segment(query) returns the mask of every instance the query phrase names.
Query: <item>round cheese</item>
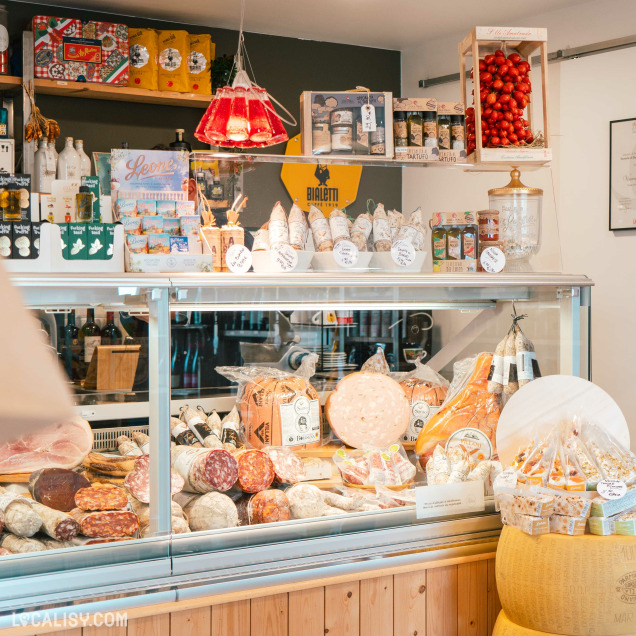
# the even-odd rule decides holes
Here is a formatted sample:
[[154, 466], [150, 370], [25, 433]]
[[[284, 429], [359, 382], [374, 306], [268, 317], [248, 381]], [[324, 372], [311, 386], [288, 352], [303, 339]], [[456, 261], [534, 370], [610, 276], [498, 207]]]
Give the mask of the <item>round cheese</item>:
[[610, 536], [545, 534], [540, 536], [530, 536], [514, 528], [504, 526], [498, 545], [496, 564], [497, 587], [502, 606], [510, 621], [525, 628], [543, 632], [581, 636], [592, 634], [607, 636], [619, 636], [636, 633], [636, 541], [634, 537], [615, 535]]
[[409, 424], [410, 416], [410, 404], [402, 387], [394, 380], [386, 375], [369, 372], [360, 372], [351, 374], [340, 380], [334, 391], [329, 397], [325, 406], [326, 417], [333, 432], [347, 445], [356, 448], [385, 448], [402, 438]]
[[553, 633], [541, 632], [522, 627], [514, 623], [508, 618], [503, 610], [499, 614], [491, 636], [559, 636]]

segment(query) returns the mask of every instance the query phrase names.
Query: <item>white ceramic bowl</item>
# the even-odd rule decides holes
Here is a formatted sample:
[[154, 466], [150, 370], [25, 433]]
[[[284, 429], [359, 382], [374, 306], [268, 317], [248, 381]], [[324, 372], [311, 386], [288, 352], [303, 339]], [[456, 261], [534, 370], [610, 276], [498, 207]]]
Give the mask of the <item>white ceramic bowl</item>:
[[[280, 274], [284, 273], [277, 268], [272, 261], [271, 255], [272, 251], [257, 251], [252, 253], [252, 260], [253, 268], [256, 273], [260, 273], [267, 274], [271, 273]], [[309, 270], [314, 252], [308, 251], [296, 251], [298, 258], [298, 263], [293, 272], [305, 272]]]
[[370, 261], [373, 254], [370, 252], [360, 252], [358, 258], [357, 264], [353, 267], [342, 267], [336, 263], [333, 252], [315, 252], [312, 262], [312, 268], [317, 271], [328, 272], [338, 271], [341, 272], [364, 272], [368, 271]]
[[370, 271], [377, 270], [395, 272], [414, 273], [418, 273], [422, 271], [426, 256], [426, 252], [420, 251], [415, 253], [415, 260], [409, 267], [401, 267], [394, 262], [391, 255], [391, 252], [376, 252], [372, 253], [372, 257], [370, 265]]

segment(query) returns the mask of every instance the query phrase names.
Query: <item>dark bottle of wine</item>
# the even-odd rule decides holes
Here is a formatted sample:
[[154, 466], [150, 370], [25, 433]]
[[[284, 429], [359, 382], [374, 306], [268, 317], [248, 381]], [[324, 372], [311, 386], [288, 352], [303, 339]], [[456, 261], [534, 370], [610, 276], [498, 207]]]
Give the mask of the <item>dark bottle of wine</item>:
[[120, 329], [114, 324], [114, 312], [107, 312], [107, 320], [106, 324], [101, 331], [101, 345], [113, 345], [120, 344], [122, 339], [122, 334]]
[[199, 388], [199, 334], [195, 333], [193, 336], [193, 344], [188, 373], [188, 388]]
[[171, 372], [171, 388], [176, 389], [182, 387], [183, 375], [183, 351], [176, 336], [173, 336], [172, 341]]
[[190, 368], [192, 353], [192, 335], [190, 332], [187, 334], [185, 355], [183, 371], [183, 388], [190, 388]]
[[95, 311], [92, 307], [87, 310], [87, 319], [85, 323], [81, 328], [79, 334], [79, 339], [83, 355], [84, 377], [93, 356], [95, 349], [101, 344], [101, 334], [99, 326], [95, 322]]
[[184, 134], [185, 130], [183, 129], [176, 129], [176, 140], [169, 144], [171, 150], [184, 150], [190, 152], [191, 150], [191, 145], [183, 139]]
[[77, 381], [81, 380], [80, 365], [80, 356], [81, 348], [79, 340], [79, 331], [75, 321], [75, 311], [73, 309], [68, 315], [66, 326], [64, 328], [64, 348], [63, 357], [65, 370], [70, 380]]

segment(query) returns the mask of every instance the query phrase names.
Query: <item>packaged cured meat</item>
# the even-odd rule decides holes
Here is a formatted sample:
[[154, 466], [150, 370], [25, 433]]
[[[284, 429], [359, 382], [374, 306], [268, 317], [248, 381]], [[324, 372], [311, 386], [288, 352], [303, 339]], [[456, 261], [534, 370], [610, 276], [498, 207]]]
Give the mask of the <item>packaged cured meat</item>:
[[305, 471], [303, 461], [295, 452], [288, 448], [284, 447], [264, 447], [263, 449], [267, 454], [271, 460], [274, 467], [276, 482], [283, 484], [295, 484], [305, 479]]
[[375, 354], [366, 360], [361, 367], [361, 371], [366, 372], [383, 373], [381, 374], [390, 375], [390, 368], [386, 360], [383, 347], [378, 346]]
[[351, 241], [355, 244], [359, 251], [368, 251], [368, 242], [373, 226], [372, 217], [368, 212], [359, 215], [354, 222], [350, 232], [351, 236]]
[[327, 491], [321, 491], [321, 495], [326, 505], [348, 511], [354, 511], [359, 510], [363, 507], [364, 499], [357, 493], [353, 494], [350, 496], [345, 496]]
[[28, 489], [31, 495], [35, 501], [51, 508], [65, 512], [72, 510], [75, 506], [74, 498], [75, 494], [79, 489], [88, 487], [90, 483], [86, 477], [72, 470], [60, 468], [45, 468], [34, 472], [29, 477]]
[[387, 215], [384, 208], [383, 204], [379, 203], [376, 207], [373, 214], [373, 242], [375, 251], [382, 252], [390, 251], [391, 247], [391, 236], [389, 222]]
[[143, 455], [143, 453], [139, 446], [126, 435], [122, 435], [117, 438], [118, 448], [121, 455], [126, 455], [139, 456]]
[[241, 423], [239, 414], [235, 405], [230, 412], [223, 418], [221, 425], [222, 430], [221, 435], [221, 440], [225, 449], [231, 451], [236, 449], [242, 446], [241, 441]]
[[503, 392], [507, 395], [513, 395], [519, 388], [517, 373], [516, 358], [516, 339], [518, 328], [515, 321], [506, 340], [504, 356], [504, 387]]
[[[126, 476], [124, 483], [127, 489], [135, 498], [143, 503], [149, 503], [150, 499], [150, 461], [149, 456], [143, 456], [136, 461], [134, 470]], [[184, 478], [171, 469], [171, 496], [181, 491], [184, 486]]]
[[129, 536], [133, 535], [139, 530], [139, 521], [137, 516], [134, 512], [126, 511], [107, 511], [85, 512], [75, 508], [70, 514], [79, 523], [81, 534], [88, 537], [99, 538], [105, 538]]
[[148, 435], [141, 432], [137, 431], [133, 433], [133, 440], [138, 446], [142, 452], [142, 455], [149, 455], [150, 451], [150, 439]]
[[19, 537], [30, 537], [40, 530], [42, 524], [42, 520], [29, 500], [21, 496], [8, 492], [4, 488], [0, 487], [0, 513], [4, 520], [4, 529]]
[[305, 245], [308, 237], [309, 229], [305, 213], [295, 202], [289, 212], [289, 244], [296, 250], [301, 251], [305, 249]]
[[311, 204], [309, 215], [309, 222], [316, 251], [323, 252], [333, 251], [333, 243], [329, 224], [322, 211]]
[[213, 436], [213, 441], [216, 436], [208, 425], [206, 420], [199, 411], [191, 409], [188, 405], [185, 405], [180, 408], [180, 419], [186, 423], [188, 427], [203, 446], [206, 446], [205, 442], [208, 437]]
[[135, 457], [115, 455], [109, 455], [101, 453], [91, 452], [83, 459], [83, 465], [87, 468], [95, 472], [114, 477], [124, 477], [134, 469]]
[[208, 449], [177, 446], [171, 448], [171, 462], [173, 470], [184, 479], [183, 489], [189, 492], [200, 493], [210, 492], [215, 490], [227, 491], [235, 484], [238, 474], [238, 467], [237, 460], [226, 449]]
[[239, 525], [239, 518], [236, 505], [228, 495], [218, 492], [213, 492], [197, 495], [183, 492], [175, 495], [175, 500], [182, 508], [188, 520], [188, 525], [193, 532], [204, 530], [235, 527]]
[[268, 227], [264, 226], [252, 234], [254, 238], [251, 252], [262, 251], [270, 251], [270, 244], [269, 231]]
[[399, 233], [400, 229], [404, 223], [404, 216], [400, 211], [396, 210], [389, 210], [387, 214], [389, 224], [390, 234], [390, 239], [392, 243], [396, 240]]
[[0, 474], [30, 473], [41, 469], [54, 467], [70, 469], [79, 465], [92, 448], [93, 442], [93, 433], [87, 421], [81, 418], [77, 417], [72, 419], [23, 436], [0, 445]]
[[449, 458], [443, 446], [438, 444], [435, 448], [430, 459], [426, 464], [427, 485], [437, 485], [447, 483], [450, 476], [450, 471], [451, 471]]
[[293, 375], [277, 369], [265, 367], [218, 367], [217, 371], [222, 375], [240, 384], [238, 392], [240, 415], [246, 431], [247, 440], [254, 448], [261, 448], [268, 445], [288, 447], [295, 450], [318, 447], [320, 443], [320, 434], [321, 412], [318, 394], [307, 378], [315, 373], [316, 354], [309, 354], [303, 358], [300, 368]]
[[196, 447], [202, 447], [203, 445], [195, 435], [189, 428], [185, 422], [177, 418], [171, 417], [170, 424], [171, 436], [178, 444]]
[[334, 434], [347, 445], [356, 448], [386, 448], [403, 437], [408, 427], [410, 418], [410, 407], [409, 402], [401, 386], [388, 375], [374, 372], [359, 372], [348, 375], [339, 381], [335, 389], [328, 398], [325, 407], [326, 418]]
[[[216, 410], [214, 410], [208, 415], [206, 415], [206, 421], [208, 426], [213, 433], [220, 439], [222, 435], [222, 423], [221, 419]], [[205, 412], [200, 405], [196, 409], [203, 415], [205, 415]]]
[[75, 503], [77, 508], [82, 511], [95, 511], [118, 510], [125, 508], [129, 502], [124, 489], [114, 485], [108, 484], [94, 484], [87, 488], [82, 488], [75, 493]]
[[488, 377], [488, 383], [487, 387], [489, 392], [495, 394], [502, 394], [504, 387], [504, 360], [508, 335], [507, 333], [506, 335], [498, 344], [492, 359], [491, 366]]
[[273, 207], [268, 225], [269, 233], [270, 248], [272, 249], [279, 245], [290, 244], [288, 221], [285, 210], [279, 200]]
[[120, 486], [124, 486], [125, 476], [111, 476], [96, 472], [86, 468], [79, 473], [91, 484], [111, 484]]
[[399, 383], [406, 395], [410, 405], [410, 417], [408, 429], [403, 436], [403, 441], [416, 441], [418, 435], [432, 416], [438, 413], [446, 397], [448, 389], [448, 381], [418, 359], [415, 363], [415, 369], [399, 379]]
[[326, 505], [322, 497], [320, 489], [315, 486], [308, 484], [297, 484], [287, 489], [286, 493], [290, 506], [290, 511], [292, 519], [303, 519], [321, 517], [325, 511]]
[[283, 491], [274, 489], [267, 489], [254, 494], [250, 499], [248, 506], [249, 524], [259, 524], [286, 521], [290, 519], [290, 503], [287, 497]]
[[0, 546], [12, 553], [26, 553], [44, 551], [48, 548], [40, 541], [35, 539], [16, 536], [9, 534], [4, 534], [0, 536]]
[[341, 473], [344, 483], [373, 486], [378, 485], [393, 486], [404, 485], [412, 482], [416, 473], [416, 468], [408, 459], [401, 444], [394, 444], [385, 449], [375, 449], [347, 451], [343, 448], [337, 450], [332, 459]]
[[239, 488], [245, 492], [254, 493], [264, 490], [270, 486], [273, 482], [275, 475], [274, 467], [272, 461], [266, 453], [257, 449], [245, 449], [236, 453], [236, 457], [238, 464], [238, 473], [237, 484]]
[[54, 539], [60, 541], [66, 541], [72, 539], [78, 535], [80, 530], [79, 523], [71, 516], [63, 512], [48, 507], [34, 501], [31, 505], [42, 521], [41, 530]]
[[515, 337], [516, 365], [518, 383], [519, 387], [523, 387], [531, 381], [541, 376], [539, 367], [533, 343], [527, 337], [519, 327]]
[[329, 216], [329, 226], [332, 238], [333, 246], [344, 240], [350, 240], [350, 233], [347, 221], [347, 215], [342, 211], [336, 208], [332, 210]]
[[430, 418], [418, 436], [414, 452], [420, 459], [420, 464], [425, 465], [437, 444], [452, 443], [454, 436], [466, 436], [468, 428], [475, 449], [479, 447], [479, 458], [484, 460], [492, 458], [496, 453], [496, 428], [500, 412], [499, 398], [487, 390], [488, 376], [492, 360], [492, 353], [482, 353], [474, 357], [456, 363], [454, 369], [455, 375], [448, 391], [447, 396], [439, 412]]

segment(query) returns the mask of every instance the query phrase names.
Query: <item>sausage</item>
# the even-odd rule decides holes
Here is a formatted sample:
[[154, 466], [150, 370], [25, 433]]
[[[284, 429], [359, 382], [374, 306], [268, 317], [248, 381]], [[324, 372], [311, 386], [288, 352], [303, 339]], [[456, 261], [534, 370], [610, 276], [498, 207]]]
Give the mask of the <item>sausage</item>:
[[269, 232], [270, 248], [273, 248], [278, 245], [288, 244], [290, 243], [289, 236], [288, 219], [285, 211], [279, 200], [273, 207], [268, 225]]
[[390, 251], [391, 247], [391, 238], [389, 222], [387, 215], [384, 208], [383, 204], [379, 203], [376, 207], [373, 216], [373, 240], [375, 251], [382, 252]]
[[72, 539], [79, 534], [80, 528], [78, 522], [69, 515], [65, 513], [48, 507], [34, 501], [31, 505], [42, 521], [41, 530], [54, 539], [58, 541], [66, 541]]
[[304, 211], [294, 202], [289, 214], [289, 221], [288, 225], [289, 229], [289, 241], [293, 249], [300, 251], [304, 250], [308, 234], [309, 228]]
[[27, 553], [47, 550], [47, 547], [40, 541], [35, 539], [16, 536], [9, 534], [5, 534], [0, 537], [0, 546], [12, 553]]
[[144, 433], [140, 432], [133, 432], [133, 440], [139, 447], [142, 452], [141, 454], [148, 455], [150, 452], [150, 439], [148, 435]]
[[318, 517], [322, 516], [327, 507], [322, 497], [320, 489], [313, 485], [307, 484], [297, 484], [286, 490], [286, 494], [290, 505], [290, 510], [292, 518], [297, 519], [302, 519]]
[[504, 377], [507, 377], [507, 383], [504, 381], [504, 393], [507, 395], [512, 395], [518, 390], [519, 386], [517, 374], [516, 357], [516, 340], [517, 328], [515, 324], [512, 329], [506, 341], [504, 364]]
[[213, 435], [213, 432], [207, 423], [207, 416], [204, 417], [199, 411], [196, 411], [186, 405], [181, 407], [180, 412], [180, 419], [186, 423], [189, 428], [202, 445], [205, 445], [205, 439]]
[[125, 490], [118, 486], [110, 484], [96, 484], [89, 487], [78, 490], [75, 495], [75, 501], [76, 507], [83, 511], [95, 511], [118, 510], [125, 508], [128, 504], [128, 500]]
[[241, 424], [240, 419], [236, 404], [229, 413], [222, 419], [222, 429], [221, 440], [223, 443], [225, 448], [230, 451], [240, 447], [240, 428]]
[[[85, 468], [81, 473], [81, 476], [85, 478], [89, 483], [88, 485], [95, 484], [110, 484], [119, 486], [123, 486], [125, 481], [125, 476], [108, 476]], [[73, 496], [73, 505], [70, 509], [75, 508], [74, 499], [74, 494]]]
[[81, 474], [68, 469], [58, 468], [45, 468], [34, 472], [29, 477], [28, 487], [31, 495], [35, 501], [54, 509], [67, 512], [75, 508], [74, 496], [78, 489], [90, 486], [89, 480]]
[[3, 547], [1, 548], [0, 549], [0, 556], [4, 556], [14, 554], [11, 551]]
[[202, 447], [201, 443], [194, 434], [188, 427], [186, 423], [176, 418], [170, 418], [170, 425], [171, 435], [178, 444], [183, 445], [197, 447]]
[[275, 490], [263, 490], [253, 495], [250, 500], [248, 506], [248, 511], [250, 524], [259, 524], [273, 522], [286, 521], [290, 519], [290, 502], [283, 491]]
[[[125, 479], [124, 485], [135, 498], [144, 503], [149, 503], [150, 499], [150, 460], [148, 454], [136, 459], [134, 472], [129, 473]], [[184, 479], [177, 473], [171, 470], [171, 495], [181, 491], [184, 485]]]
[[358, 496], [352, 497], [348, 497], [327, 491], [320, 491], [324, 502], [328, 505], [343, 510], [350, 511], [359, 510], [362, 506], [364, 502], [363, 498]]
[[303, 461], [296, 453], [290, 449], [283, 447], [264, 447], [264, 450], [271, 460], [274, 467], [275, 474], [275, 478], [279, 483], [288, 484], [293, 484], [305, 480], [305, 473]]
[[329, 224], [322, 211], [311, 204], [309, 215], [309, 221], [316, 251], [323, 252], [333, 251], [333, 243]]
[[118, 449], [121, 455], [139, 456], [143, 455], [143, 453], [139, 446], [126, 435], [122, 435], [117, 438]]
[[541, 375], [533, 343], [527, 338], [519, 327], [515, 340], [516, 362], [518, 381], [519, 387], [524, 386], [534, 379], [540, 377]]
[[264, 490], [270, 486], [274, 480], [275, 474], [273, 463], [266, 453], [260, 450], [254, 449], [246, 449], [235, 454], [238, 464], [238, 485], [244, 492], [255, 493]]
[[31, 501], [25, 498], [6, 491], [4, 488], [0, 487], [0, 511], [4, 518], [4, 528], [18, 537], [31, 537], [39, 530], [42, 524], [41, 518], [33, 508]]
[[359, 251], [367, 251], [368, 240], [373, 226], [372, 223], [372, 216], [367, 212], [359, 215], [356, 219], [351, 230], [351, 241], [355, 244]]
[[332, 210], [329, 216], [329, 226], [332, 238], [333, 246], [344, 240], [350, 240], [350, 234], [347, 222], [347, 217], [345, 213], [336, 208], [337, 209]]
[[404, 223], [404, 216], [400, 211], [396, 210], [390, 210], [387, 214], [388, 218], [390, 234], [390, 238], [393, 243], [398, 236], [400, 229]]
[[229, 496], [219, 492], [212, 492], [199, 495], [182, 492], [175, 496], [175, 500], [182, 508], [187, 517], [189, 528], [193, 531], [210, 530], [214, 529], [235, 527], [239, 525], [239, 518], [236, 505]]
[[85, 512], [75, 508], [70, 514], [80, 525], [81, 533], [87, 537], [100, 538], [122, 537], [132, 535], [139, 529], [139, 521], [137, 516], [134, 512], [126, 511], [109, 511]]
[[226, 449], [202, 449], [179, 446], [174, 446], [171, 450], [171, 461], [173, 469], [184, 479], [184, 489], [190, 492], [202, 493], [216, 490], [223, 491], [229, 490], [235, 484], [238, 474], [237, 460]]
[[504, 379], [503, 375], [504, 367], [504, 359], [508, 334], [498, 343], [492, 361], [488, 377], [488, 381], [487, 390], [493, 394], [500, 394], [503, 392], [504, 384]]

